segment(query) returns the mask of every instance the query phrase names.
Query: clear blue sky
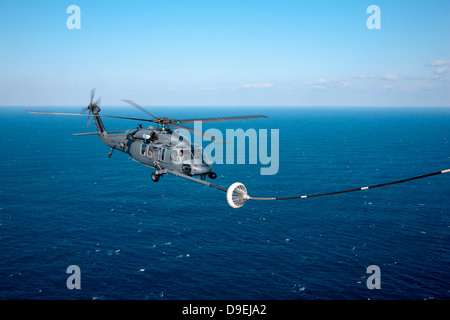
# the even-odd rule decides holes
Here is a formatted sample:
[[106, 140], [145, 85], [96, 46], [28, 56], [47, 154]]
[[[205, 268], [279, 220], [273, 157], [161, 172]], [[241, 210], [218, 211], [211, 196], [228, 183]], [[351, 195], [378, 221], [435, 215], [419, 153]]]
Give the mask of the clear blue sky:
[[[235, 0], [219, 1], [123, 1], [47, 1], [0, 1], [0, 105], [61, 106], [77, 106], [88, 104], [90, 88], [96, 87], [104, 105], [125, 105], [119, 99], [131, 99], [143, 105], [175, 106], [450, 106], [450, 1], [383, 1], [379, 0], [327, 1]], [[81, 30], [69, 30], [66, 25], [67, 7], [73, 4], [80, 6]], [[369, 30], [365, 23], [370, 16], [365, 9], [373, 3], [381, 8], [381, 30]]]

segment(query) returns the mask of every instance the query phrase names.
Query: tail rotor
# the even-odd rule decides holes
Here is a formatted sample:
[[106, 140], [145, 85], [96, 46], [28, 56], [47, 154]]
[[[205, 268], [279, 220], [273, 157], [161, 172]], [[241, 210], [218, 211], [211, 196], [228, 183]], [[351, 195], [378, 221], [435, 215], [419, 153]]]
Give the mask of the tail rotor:
[[90, 125], [91, 121], [91, 115], [93, 115], [95, 109], [96, 112], [100, 111], [99, 104], [100, 106], [101, 101], [101, 97], [100, 97], [94, 102], [95, 93], [96, 89], [94, 88], [92, 88], [90, 94], [90, 101], [89, 105], [81, 110], [81, 113], [85, 113], [87, 110], [89, 113], [89, 115], [87, 120], [86, 127], [87, 127]]

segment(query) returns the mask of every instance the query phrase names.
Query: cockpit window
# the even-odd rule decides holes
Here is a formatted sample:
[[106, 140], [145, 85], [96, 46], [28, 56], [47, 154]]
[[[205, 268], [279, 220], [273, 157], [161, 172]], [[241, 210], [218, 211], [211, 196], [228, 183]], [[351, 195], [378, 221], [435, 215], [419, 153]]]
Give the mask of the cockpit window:
[[197, 145], [192, 145], [190, 149], [186, 148], [176, 150], [178, 156], [181, 161], [190, 160], [194, 159], [198, 161], [199, 160], [203, 162], [203, 161], [207, 163], [211, 162], [207, 157], [205, 153], [204, 152], [203, 148]]
[[192, 146], [191, 148], [191, 152], [194, 158], [198, 158], [197, 159], [202, 157], [202, 148], [197, 146]]
[[202, 148], [197, 146], [192, 146], [191, 149], [183, 149], [179, 150], [179, 155], [183, 160], [198, 159], [202, 157]]

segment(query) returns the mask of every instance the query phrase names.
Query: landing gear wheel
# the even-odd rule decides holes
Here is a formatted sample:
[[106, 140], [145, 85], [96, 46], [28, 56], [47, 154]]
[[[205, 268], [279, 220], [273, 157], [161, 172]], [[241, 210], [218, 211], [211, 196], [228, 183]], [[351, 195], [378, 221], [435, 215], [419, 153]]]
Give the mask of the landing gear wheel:
[[201, 179], [204, 180], [206, 179], [206, 173], [202, 173], [204, 174], [201, 174]]
[[208, 175], [209, 178], [212, 179], [216, 179], [217, 178], [217, 174], [213, 172], [209, 172]]
[[157, 182], [159, 181], [159, 177], [161, 177], [155, 172], [153, 172], [151, 177], [153, 181], [153, 182]]

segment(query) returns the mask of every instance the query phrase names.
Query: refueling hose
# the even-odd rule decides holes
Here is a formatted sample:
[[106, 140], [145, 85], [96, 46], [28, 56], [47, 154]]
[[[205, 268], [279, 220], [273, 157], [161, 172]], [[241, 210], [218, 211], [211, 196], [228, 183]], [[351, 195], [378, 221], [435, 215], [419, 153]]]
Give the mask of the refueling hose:
[[300, 199], [339, 194], [352, 192], [371, 189], [396, 184], [402, 183], [410, 181], [429, 177], [450, 172], [450, 169], [440, 171], [401, 180], [394, 181], [376, 185], [350, 189], [346, 190], [324, 193], [309, 195], [296, 196], [284, 197], [253, 197], [249, 196], [245, 187], [242, 183], [238, 182], [235, 183], [230, 186], [227, 191], [227, 200], [230, 206], [234, 208], [239, 208], [243, 206], [247, 200], [283, 200]]

